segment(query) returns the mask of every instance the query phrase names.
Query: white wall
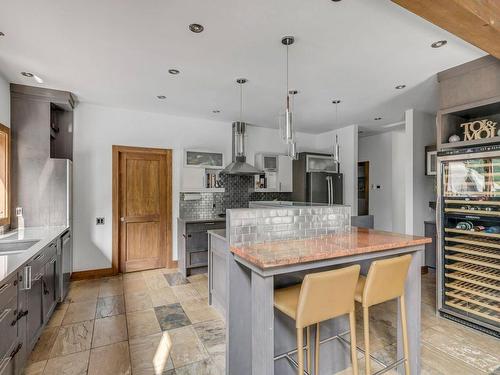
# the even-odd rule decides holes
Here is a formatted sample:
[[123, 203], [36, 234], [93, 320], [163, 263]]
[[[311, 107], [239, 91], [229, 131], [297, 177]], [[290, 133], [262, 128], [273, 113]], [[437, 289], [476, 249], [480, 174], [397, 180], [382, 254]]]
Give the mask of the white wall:
[[0, 72], [0, 123], [10, 128], [10, 86], [8, 81], [3, 77]]
[[[392, 209], [393, 203], [393, 188], [392, 151], [392, 132], [385, 133], [359, 138], [359, 162], [369, 161], [369, 214], [374, 216], [374, 228], [380, 230], [392, 231], [393, 227], [393, 223], [392, 219], [393, 215]], [[380, 189], [376, 188], [380, 185]]]
[[[111, 266], [112, 243], [112, 145], [119, 145], [166, 148], [173, 149], [173, 250], [175, 259], [177, 252], [177, 237], [176, 220], [179, 209], [180, 171], [183, 162], [182, 153], [184, 148], [199, 148], [223, 151], [227, 162], [231, 159], [231, 124], [227, 123], [202, 119], [179, 117], [104, 107], [81, 103], [75, 111], [74, 150], [74, 271], [92, 269], [107, 268]], [[248, 127], [247, 134], [247, 159], [253, 164], [255, 151], [285, 152], [286, 148], [280, 141], [278, 131], [266, 128]], [[316, 139], [314, 135], [296, 134], [300, 148], [314, 148]], [[95, 219], [98, 215], [105, 217], [105, 225], [95, 226]]]
[[393, 177], [391, 182], [392, 188], [392, 203], [391, 207], [392, 227], [392, 231], [398, 233], [406, 233], [406, 205], [405, 195], [406, 193], [405, 184], [407, 164], [407, 159], [406, 138], [405, 129], [399, 129], [391, 132], [392, 145], [391, 154], [392, 165], [388, 165], [388, 168], [391, 168]]
[[344, 204], [351, 206], [353, 213], [357, 213], [357, 175], [358, 153], [358, 125], [351, 125], [346, 127], [317, 135], [316, 147], [320, 152], [331, 153], [333, 145], [335, 141], [335, 136], [338, 135], [338, 139], [340, 146], [340, 172], [343, 173], [344, 183]]

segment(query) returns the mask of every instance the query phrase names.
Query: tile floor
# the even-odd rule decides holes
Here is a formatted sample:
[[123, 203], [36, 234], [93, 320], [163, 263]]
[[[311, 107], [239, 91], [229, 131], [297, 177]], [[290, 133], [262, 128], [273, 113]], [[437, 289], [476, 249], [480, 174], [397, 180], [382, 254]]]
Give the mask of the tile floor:
[[[225, 351], [225, 327], [221, 316], [207, 304], [207, 275], [198, 275], [185, 279], [174, 270], [161, 269], [122, 275], [106, 279], [72, 282], [66, 303], [60, 304], [32, 353], [25, 375], [73, 374], [110, 375], [128, 374], [141, 375], [151, 374], [174, 375], [218, 375], [224, 373]], [[500, 374], [500, 342], [496, 339], [435, 316], [435, 291], [434, 274], [430, 273], [422, 278], [422, 375], [435, 374]], [[391, 361], [395, 356], [395, 303], [387, 303], [373, 308], [371, 316], [372, 349], [376, 357], [383, 361]], [[362, 345], [361, 315], [358, 319], [358, 343]], [[359, 362], [362, 372], [364, 359], [360, 354]], [[351, 373], [349, 368], [341, 374]], [[374, 363], [374, 369], [380, 368]]]

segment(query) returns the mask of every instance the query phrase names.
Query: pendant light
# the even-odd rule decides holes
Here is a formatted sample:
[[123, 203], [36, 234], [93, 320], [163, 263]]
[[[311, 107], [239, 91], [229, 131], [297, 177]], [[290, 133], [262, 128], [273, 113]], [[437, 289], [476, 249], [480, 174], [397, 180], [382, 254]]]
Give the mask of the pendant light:
[[286, 46], [286, 102], [282, 130], [282, 135], [283, 141], [287, 144], [291, 144], [295, 142], [294, 138], [293, 115], [292, 113], [289, 86], [289, 46], [294, 43], [294, 36], [286, 36], [281, 39], [282, 44]]
[[[335, 137], [335, 141], [333, 145], [332, 156], [333, 161], [337, 164], [340, 164], [340, 146], [338, 140], [338, 134], [336, 134]], [[338, 100], [335, 100], [331, 102], [336, 105], [335, 106], [335, 128], [337, 128], [338, 124], [338, 104], [342, 101]]]
[[[295, 135], [293, 131], [292, 134], [292, 142], [287, 144], [288, 148], [288, 154], [289, 158], [293, 160], [297, 160], [298, 158], [297, 147], [295, 139]], [[299, 91], [295, 90], [289, 90], [287, 95], [291, 96], [291, 109], [295, 108], [295, 95], [297, 95]]]

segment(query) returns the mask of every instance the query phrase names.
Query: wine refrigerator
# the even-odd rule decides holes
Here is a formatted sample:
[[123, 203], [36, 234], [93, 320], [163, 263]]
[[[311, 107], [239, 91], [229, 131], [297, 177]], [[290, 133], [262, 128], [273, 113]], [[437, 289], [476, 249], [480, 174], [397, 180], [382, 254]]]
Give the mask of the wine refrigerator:
[[438, 153], [437, 180], [437, 296], [437, 306], [441, 315], [495, 336], [499, 338], [500, 324], [500, 144], [470, 149], [449, 150]]

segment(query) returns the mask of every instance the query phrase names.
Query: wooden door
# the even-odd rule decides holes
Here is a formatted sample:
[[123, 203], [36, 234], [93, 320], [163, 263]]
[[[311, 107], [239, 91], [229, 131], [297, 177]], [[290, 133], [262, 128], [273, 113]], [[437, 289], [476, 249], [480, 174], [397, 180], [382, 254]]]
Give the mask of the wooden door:
[[132, 148], [128, 147], [119, 149], [117, 157], [119, 166], [115, 169], [118, 173], [118, 223], [119, 271], [127, 272], [165, 267], [169, 267], [171, 258], [171, 203], [172, 199], [171, 186], [171, 150]]

